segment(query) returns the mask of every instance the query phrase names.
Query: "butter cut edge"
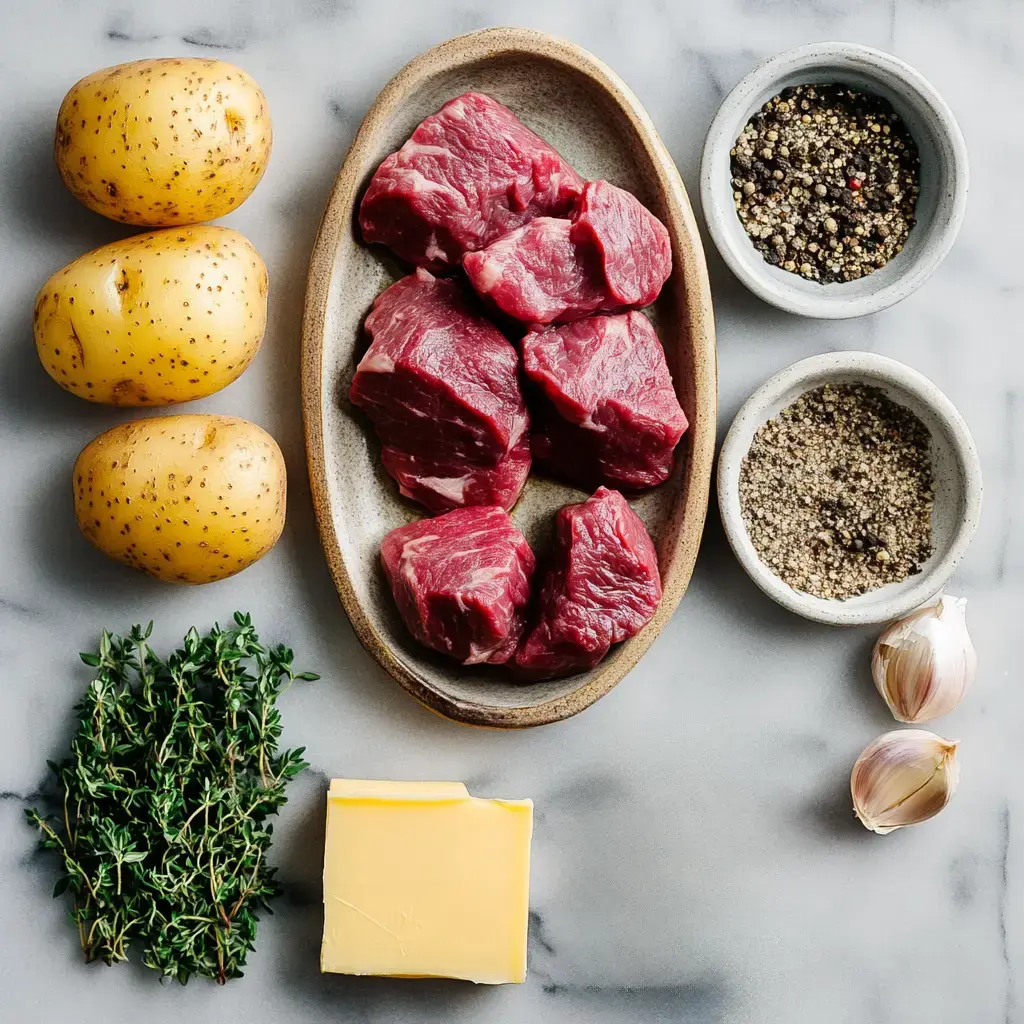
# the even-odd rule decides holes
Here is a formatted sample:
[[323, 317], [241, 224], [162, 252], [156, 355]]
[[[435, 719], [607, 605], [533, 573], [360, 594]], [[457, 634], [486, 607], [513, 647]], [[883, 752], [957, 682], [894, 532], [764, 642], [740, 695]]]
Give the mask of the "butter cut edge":
[[331, 780], [328, 793], [328, 798], [379, 800], [383, 801], [394, 800], [406, 801], [411, 800], [452, 800], [469, 799], [470, 795], [464, 783], [458, 782], [422, 782], [367, 780], [335, 778]]

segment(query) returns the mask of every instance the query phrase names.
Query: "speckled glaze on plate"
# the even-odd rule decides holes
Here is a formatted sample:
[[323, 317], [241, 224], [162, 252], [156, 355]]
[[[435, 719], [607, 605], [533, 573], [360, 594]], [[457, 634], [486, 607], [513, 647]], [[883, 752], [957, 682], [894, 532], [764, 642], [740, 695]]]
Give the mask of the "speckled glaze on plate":
[[[494, 28], [454, 38], [415, 58], [385, 87], [364, 120], [335, 183], [311, 259], [303, 331], [303, 402], [312, 492], [325, 553], [341, 599], [362, 644], [405, 689], [431, 709], [454, 720], [482, 726], [517, 728], [559, 721], [584, 709], [615, 686], [641, 657], [676, 608], [689, 582], [705, 519], [713, 454], [717, 395], [713, 318], [704, 256], [692, 210], [676, 168], [638, 99], [608, 67], [575, 45], [526, 28]], [[681, 443], [672, 479], [633, 503], [656, 541], [665, 593], [655, 619], [640, 634], [615, 648], [592, 672], [546, 683], [516, 684], [501, 667], [464, 668], [417, 645], [402, 625], [378, 564], [379, 543], [388, 531], [419, 516], [380, 467], [379, 447], [368, 422], [349, 404], [347, 394], [355, 366], [367, 342], [361, 324], [375, 297], [403, 272], [383, 251], [360, 244], [356, 222], [358, 201], [380, 161], [404, 142], [418, 123], [449, 99], [471, 89], [488, 93], [511, 108], [525, 123], [547, 139], [588, 179], [604, 178], [635, 193], [669, 227], [675, 270], [650, 314], [659, 331], [681, 403], [691, 424]], [[584, 498], [583, 492], [533, 476], [512, 516], [543, 559], [556, 509]]]

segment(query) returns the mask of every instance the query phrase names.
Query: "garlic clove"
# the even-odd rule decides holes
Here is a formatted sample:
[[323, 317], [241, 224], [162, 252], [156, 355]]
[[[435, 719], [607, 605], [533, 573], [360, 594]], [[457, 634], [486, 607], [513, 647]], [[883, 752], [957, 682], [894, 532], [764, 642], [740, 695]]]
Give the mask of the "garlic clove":
[[956, 756], [959, 740], [947, 740], [925, 730], [896, 730], [880, 736], [867, 747], [856, 761], [851, 776], [851, 792], [856, 816], [865, 827], [880, 835], [930, 819], [944, 808], [955, 792], [959, 783], [960, 771]]
[[950, 712], [958, 705], [975, 678], [977, 667], [977, 656], [966, 626], [966, 600], [944, 595], [935, 602], [886, 627], [875, 646], [872, 658], [872, 674], [876, 687], [897, 720], [910, 723], [928, 721]]

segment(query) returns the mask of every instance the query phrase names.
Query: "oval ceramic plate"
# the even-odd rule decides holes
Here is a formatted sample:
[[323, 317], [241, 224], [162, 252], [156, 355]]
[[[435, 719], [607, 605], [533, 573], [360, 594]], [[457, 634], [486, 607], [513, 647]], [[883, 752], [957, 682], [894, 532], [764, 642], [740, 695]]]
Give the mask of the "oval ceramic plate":
[[[451, 39], [413, 60], [384, 88], [363, 122], [334, 185], [311, 259], [303, 331], [303, 399], [311, 486], [324, 549], [342, 602], [363, 645], [397, 681], [426, 706], [452, 719], [478, 725], [510, 728], [537, 725], [570, 717], [609, 691], [638, 661], [674, 611], [690, 579], [705, 519], [713, 453], [717, 394], [713, 319], [704, 257], [693, 214], [677, 170], [640, 102], [613, 72], [587, 52], [571, 44], [531, 30], [499, 27]], [[361, 324], [375, 297], [403, 272], [383, 252], [363, 246], [356, 233], [358, 200], [379, 163], [447, 100], [471, 89], [492, 95], [553, 144], [586, 179], [604, 178], [635, 193], [668, 227], [673, 243], [674, 272], [650, 313], [660, 333], [679, 398], [691, 424], [680, 445], [672, 479], [633, 503], [657, 544], [665, 594], [654, 620], [638, 635], [616, 648], [591, 672], [545, 683], [517, 684], [499, 667], [464, 668], [417, 645], [402, 625], [379, 567], [378, 550], [385, 533], [419, 516], [380, 467], [377, 442], [369, 423], [349, 404], [347, 396], [355, 365], [367, 343]], [[584, 499], [585, 493], [533, 476], [512, 515], [542, 560], [556, 509]]]

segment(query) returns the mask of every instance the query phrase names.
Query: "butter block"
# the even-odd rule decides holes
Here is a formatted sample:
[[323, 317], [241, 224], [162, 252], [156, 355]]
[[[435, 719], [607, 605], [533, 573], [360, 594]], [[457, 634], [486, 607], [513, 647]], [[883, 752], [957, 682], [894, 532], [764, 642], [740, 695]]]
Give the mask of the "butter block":
[[533, 801], [473, 798], [461, 782], [398, 782], [334, 779], [329, 787], [324, 872], [324, 932], [321, 953], [322, 972], [402, 977], [446, 977], [486, 984], [519, 983], [525, 981]]

